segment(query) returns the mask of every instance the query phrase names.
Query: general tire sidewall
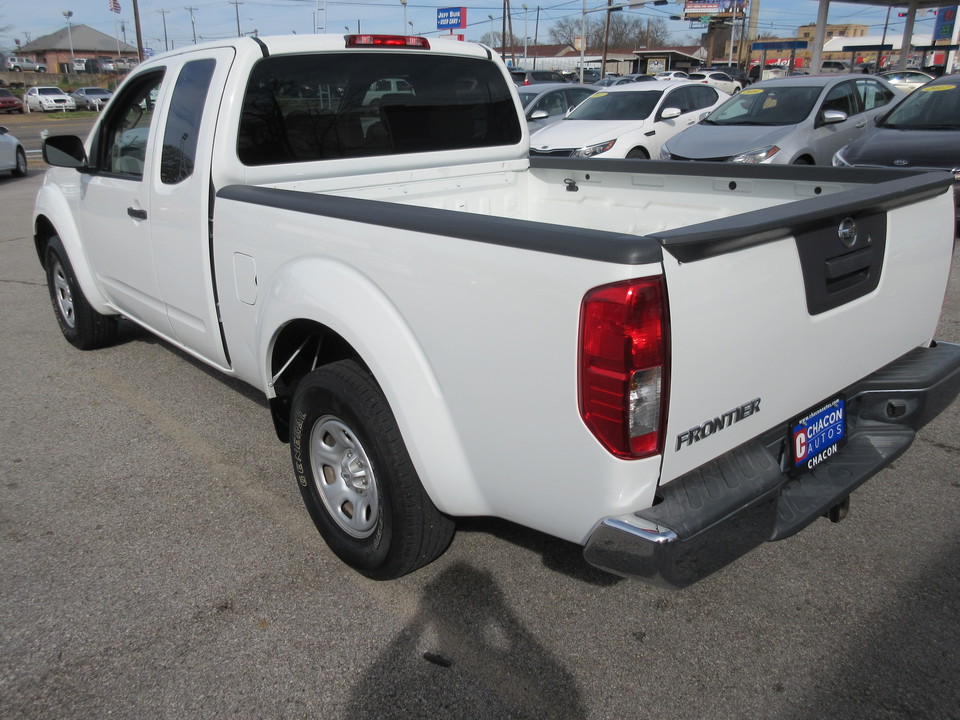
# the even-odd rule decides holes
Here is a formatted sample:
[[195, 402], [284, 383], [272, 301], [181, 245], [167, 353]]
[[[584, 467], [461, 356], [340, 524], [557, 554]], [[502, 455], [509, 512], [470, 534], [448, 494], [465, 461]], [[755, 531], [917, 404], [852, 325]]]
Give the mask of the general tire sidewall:
[[[291, 449], [295, 474], [303, 498], [311, 517], [323, 538], [335, 553], [351, 566], [361, 571], [373, 572], [385, 563], [389, 554], [393, 528], [390, 470], [379, 442], [378, 429], [370, 426], [346, 400], [342, 382], [334, 376], [327, 375], [326, 379], [331, 388], [313, 387], [298, 389], [291, 410]], [[317, 489], [310, 454], [310, 444], [313, 427], [320, 418], [331, 414], [346, 424], [357, 437], [367, 453], [377, 479], [377, 493], [379, 505], [379, 517], [374, 532], [365, 539], [354, 538], [345, 533], [330, 515]], [[304, 383], [310, 383], [312, 378], [304, 378]]]

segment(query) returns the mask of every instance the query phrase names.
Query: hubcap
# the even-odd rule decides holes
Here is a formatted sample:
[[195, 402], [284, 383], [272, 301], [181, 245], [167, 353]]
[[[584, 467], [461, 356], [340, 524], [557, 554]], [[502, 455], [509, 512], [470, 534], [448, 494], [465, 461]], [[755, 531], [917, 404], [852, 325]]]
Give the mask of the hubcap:
[[71, 289], [61, 263], [57, 260], [53, 266], [52, 270], [55, 295], [60, 313], [64, 321], [70, 328], [74, 328], [76, 323], [73, 298]]
[[18, 153], [16, 159], [18, 171], [19, 173], [24, 174], [27, 168], [26, 157], [23, 153]]
[[379, 506], [376, 480], [372, 466], [361, 444], [350, 428], [335, 416], [324, 416], [317, 421], [311, 431], [311, 462], [315, 487], [329, 514], [343, 531], [352, 537], [363, 540], [375, 531], [379, 516]]

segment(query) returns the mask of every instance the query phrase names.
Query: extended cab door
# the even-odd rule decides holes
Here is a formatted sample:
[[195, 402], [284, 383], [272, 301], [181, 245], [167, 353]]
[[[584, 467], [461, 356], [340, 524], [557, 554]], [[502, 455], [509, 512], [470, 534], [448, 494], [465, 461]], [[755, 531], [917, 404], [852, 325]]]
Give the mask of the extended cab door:
[[163, 336], [169, 336], [171, 332], [152, 261], [150, 230], [150, 178], [154, 164], [152, 154], [148, 150], [156, 133], [156, 107], [166, 68], [159, 67], [145, 72], [133, 79], [113, 98], [93, 140], [91, 155], [96, 173], [84, 176], [79, 214], [86, 249], [104, 293], [120, 312]]
[[219, 107], [227, 74], [235, 54], [233, 48], [214, 48], [204, 51], [193, 51], [171, 60], [168, 70], [169, 98], [158, 124], [158, 163], [152, 175], [151, 221], [152, 263], [170, 326], [177, 340], [190, 351], [224, 368], [228, 363], [217, 311], [217, 300], [211, 262], [210, 195], [212, 152]]

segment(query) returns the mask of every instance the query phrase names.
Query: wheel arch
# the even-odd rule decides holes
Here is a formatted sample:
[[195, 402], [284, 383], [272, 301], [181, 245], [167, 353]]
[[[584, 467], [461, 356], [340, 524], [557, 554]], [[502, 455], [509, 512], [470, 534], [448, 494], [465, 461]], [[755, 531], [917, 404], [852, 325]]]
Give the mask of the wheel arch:
[[484, 514], [489, 511], [472, 473], [457, 429], [434, 371], [413, 330], [383, 291], [359, 271], [336, 262], [313, 259], [295, 263], [277, 273], [263, 290], [264, 305], [259, 316], [261, 367], [275, 425], [281, 439], [288, 442], [290, 402], [298, 382], [315, 367], [342, 359], [352, 359], [366, 369], [380, 387], [392, 411], [408, 451], [424, 487], [434, 504], [443, 512], [455, 515]]
[[34, 216], [34, 243], [40, 264], [45, 268], [45, 257], [47, 245], [51, 237], [58, 236], [66, 252], [75, 277], [91, 307], [99, 313], [106, 315], [116, 314], [99, 288], [83, 247], [80, 231], [68, 204], [62, 193], [53, 191], [50, 184], [43, 184], [37, 198]]

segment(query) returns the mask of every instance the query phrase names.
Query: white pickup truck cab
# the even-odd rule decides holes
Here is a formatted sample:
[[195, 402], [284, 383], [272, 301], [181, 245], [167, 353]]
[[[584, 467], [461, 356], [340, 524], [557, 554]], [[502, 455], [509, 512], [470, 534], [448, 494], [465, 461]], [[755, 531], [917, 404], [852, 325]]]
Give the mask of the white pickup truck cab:
[[[177, 50], [142, 63], [126, 78], [87, 139], [51, 136], [43, 149], [51, 168], [35, 203], [35, 238], [58, 323], [68, 341], [85, 350], [111, 343], [123, 316], [208, 364], [265, 392], [280, 439], [290, 442], [294, 474], [311, 517], [335, 554], [375, 579], [399, 577], [435, 559], [449, 544], [457, 516], [494, 515], [584, 545], [586, 561], [609, 571], [683, 587], [763, 542], [788, 536], [827, 513], [839, 517], [851, 492], [908, 448], [918, 428], [952, 402], [960, 387], [960, 347], [933, 341], [954, 247], [952, 179], [948, 174], [550, 158], [530, 160], [528, 131], [510, 74], [484, 46], [437, 39], [357, 35], [243, 38]], [[370, 89], [383, 79], [403, 79], [410, 89], [369, 98]]]

